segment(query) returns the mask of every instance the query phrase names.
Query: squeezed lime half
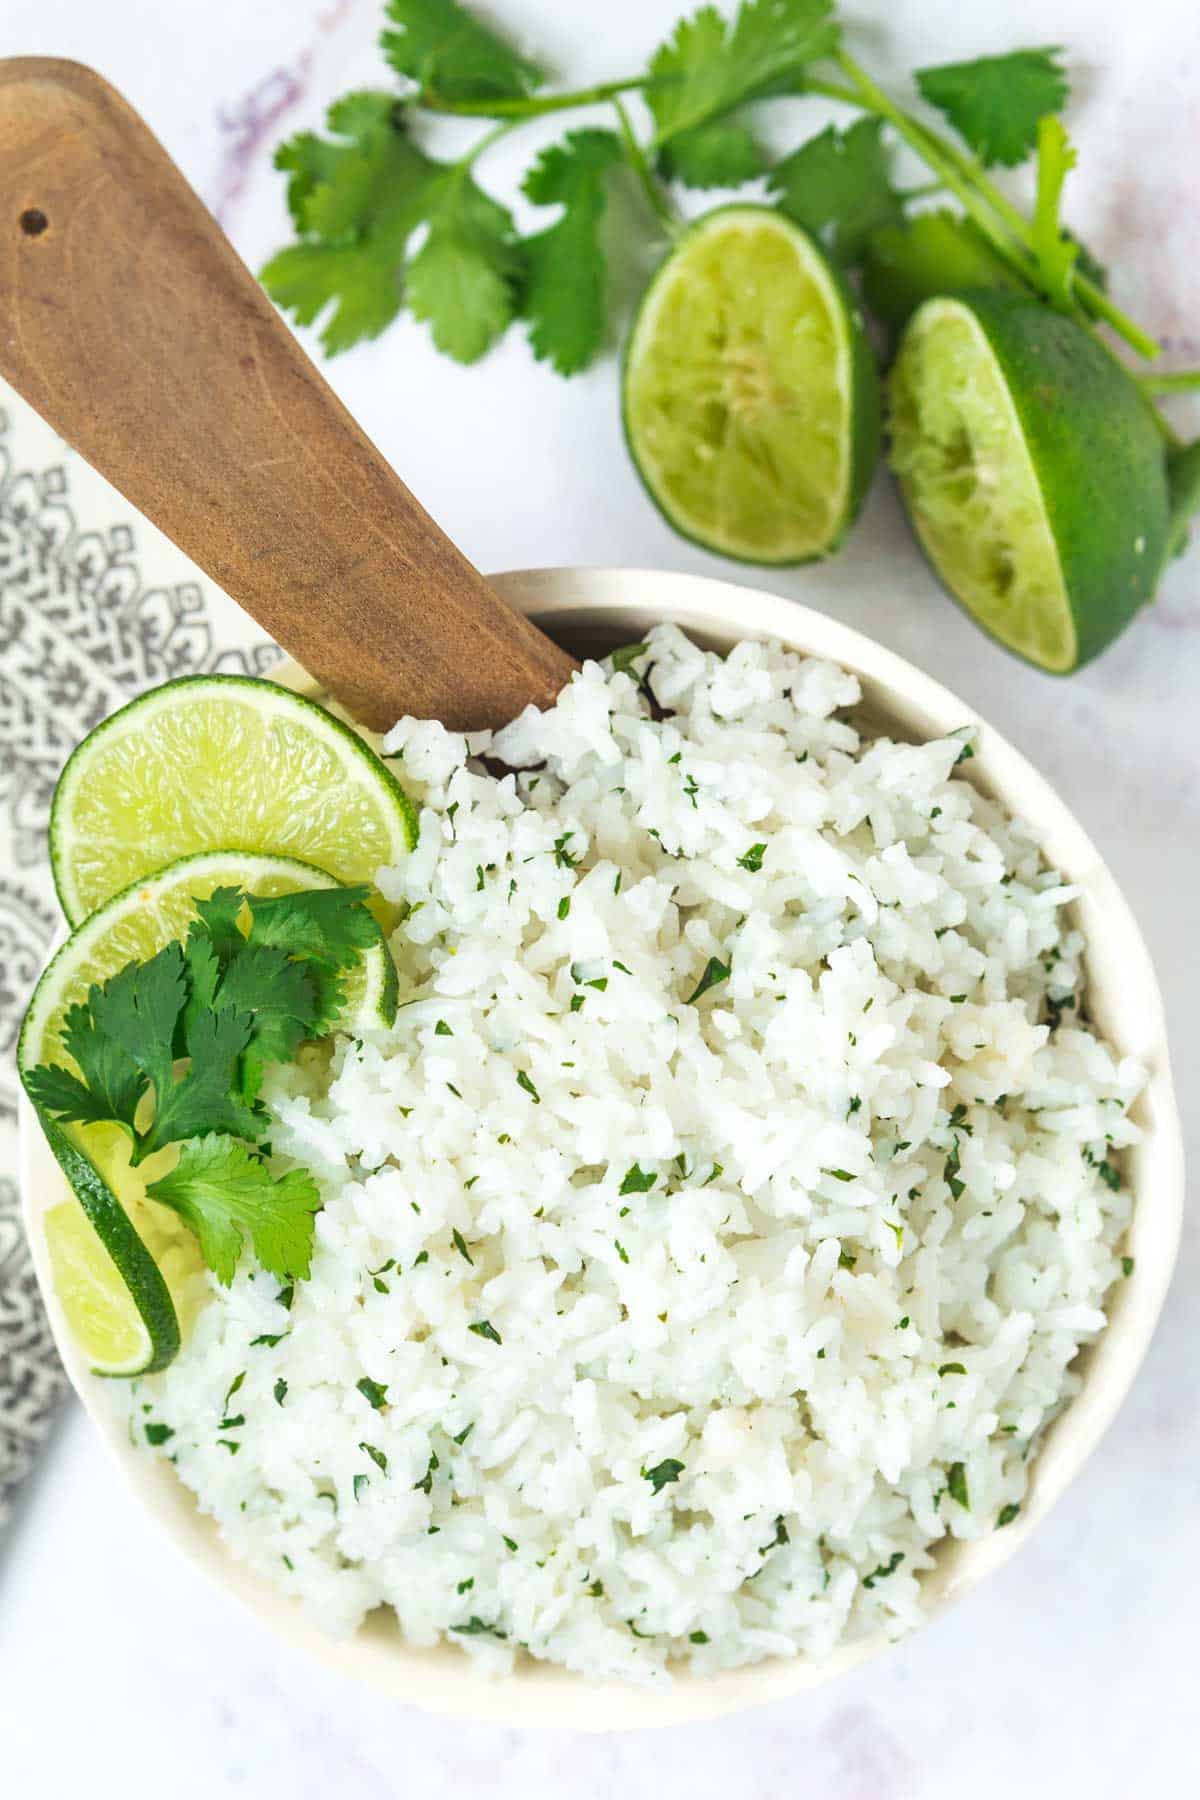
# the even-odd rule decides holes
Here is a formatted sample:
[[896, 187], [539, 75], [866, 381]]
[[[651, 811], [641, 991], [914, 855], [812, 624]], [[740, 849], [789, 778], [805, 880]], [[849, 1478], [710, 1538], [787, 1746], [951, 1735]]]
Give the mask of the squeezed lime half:
[[731, 558], [765, 564], [792, 564], [829, 554], [840, 543], [858, 511], [875, 465], [878, 446], [878, 380], [858, 306], [841, 277], [807, 234], [778, 211], [757, 205], [734, 205], [711, 212], [688, 230], [654, 276], [635, 319], [625, 355], [621, 406], [630, 453], [650, 495], [673, 528], [710, 550]]
[[1149, 407], [1130, 377], [1082, 326], [1034, 301], [984, 290], [928, 300], [913, 314], [888, 382], [890, 459], [917, 537], [943, 583], [977, 621], [1006, 647], [1048, 672], [1068, 673], [1106, 648], [1152, 595], [1167, 551], [1169, 505], [1164, 453]]

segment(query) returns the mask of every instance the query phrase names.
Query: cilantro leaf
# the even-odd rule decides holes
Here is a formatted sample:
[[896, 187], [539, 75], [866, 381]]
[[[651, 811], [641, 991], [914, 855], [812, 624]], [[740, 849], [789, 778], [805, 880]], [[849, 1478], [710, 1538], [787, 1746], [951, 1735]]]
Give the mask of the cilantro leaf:
[[643, 1171], [636, 1161], [626, 1173], [621, 1182], [619, 1189], [619, 1196], [649, 1192], [656, 1184], [658, 1178], [656, 1173]]
[[1059, 61], [1063, 51], [1057, 47], [1042, 47], [917, 70], [916, 83], [923, 97], [945, 115], [986, 167], [998, 163], [1013, 167], [1025, 160], [1036, 145], [1039, 118], [1062, 110], [1069, 93], [1069, 83]]
[[314, 957], [346, 968], [358, 961], [358, 952], [373, 946], [379, 935], [371, 914], [363, 904], [371, 892], [365, 885], [306, 889], [271, 897], [250, 895], [251, 921], [246, 941], [250, 946], [271, 946], [294, 956]]
[[708, 991], [728, 979], [731, 973], [731, 965], [722, 963], [716, 956], [709, 959], [697, 985], [687, 999], [688, 1004], [694, 1003]]
[[522, 190], [535, 205], [561, 205], [562, 215], [554, 224], [523, 242], [527, 267], [521, 310], [530, 323], [530, 343], [538, 360], [548, 360], [560, 374], [571, 375], [591, 361], [603, 342], [606, 323], [606, 264], [598, 233], [606, 202], [606, 175], [623, 154], [618, 137], [608, 130], [588, 129], [571, 132], [562, 142], [544, 151], [525, 177]]
[[541, 71], [454, 0], [388, 0], [387, 17], [393, 29], [385, 31], [380, 39], [386, 60], [399, 73], [415, 82], [427, 103], [520, 99], [533, 91], [542, 81]]
[[183, 954], [179, 945], [172, 942], [143, 964], [130, 963], [103, 984], [90, 989], [87, 1005], [70, 1008], [64, 1026], [64, 1042], [92, 1092], [109, 1104], [108, 1116], [132, 1127], [137, 1104], [147, 1085], [153, 1086], [157, 1102], [171, 1083], [176, 1025], [186, 996]]
[[303, 131], [279, 144], [274, 155], [274, 167], [287, 175], [286, 202], [294, 224], [299, 231], [305, 229], [307, 203], [315, 189], [333, 178], [341, 151], [339, 147], [309, 131]]
[[877, 319], [898, 334], [918, 306], [928, 297], [969, 287], [989, 287], [1030, 292], [1026, 285], [993, 249], [977, 226], [969, 219], [945, 208], [920, 213], [905, 225], [886, 225], [870, 234], [863, 270], [863, 293], [869, 309]]
[[208, 898], [198, 898], [194, 901], [196, 916], [189, 929], [189, 937], [207, 941], [220, 967], [224, 966], [244, 941], [240, 920], [246, 906], [246, 896], [239, 886], [216, 887]]
[[643, 1478], [651, 1482], [654, 1494], [658, 1494], [664, 1486], [678, 1481], [685, 1468], [682, 1462], [674, 1458], [667, 1458], [653, 1468], [648, 1469], [643, 1467], [640, 1472]]
[[783, 212], [812, 234], [837, 261], [850, 264], [859, 260], [872, 231], [897, 224], [903, 218], [903, 205], [890, 180], [887, 154], [882, 141], [882, 120], [864, 117], [843, 132], [830, 125], [773, 168], [768, 183]]
[[1063, 233], [1060, 224], [1061, 196], [1066, 177], [1076, 161], [1076, 153], [1060, 120], [1049, 113], [1039, 121], [1036, 201], [1033, 222], [1032, 239], [1045, 291], [1054, 303], [1065, 307], [1069, 302], [1074, 270], [1080, 254], [1079, 246]]
[[[431, 322], [436, 346], [463, 361], [477, 360], [512, 319], [522, 261], [509, 213], [477, 186], [466, 163], [442, 164], [426, 156], [407, 136], [403, 108], [387, 93], [361, 92], [346, 97], [329, 110], [328, 128], [344, 141], [315, 150], [310, 134], [283, 147], [277, 159], [291, 174], [289, 193], [301, 240], [278, 253], [260, 273], [268, 292], [303, 325], [325, 316], [322, 343], [331, 356], [364, 338], [375, 337], [399, 314], [406, 292], [414, 314]], [[422, 224], [429, 229], [422, 249], [408, 261], [409, 242]]]
[[183, 947], [189, 987], [188, 996], [176, 1030], [175, 1050], [177, 1055], [183, 1055], [188, 1029], [198, 1013], [214, 1009], [222, 972], [220, 961], [212, 943], [197, 921], [193, 921]]
[[430, 230], [423, 246], [407, 268], [407, 294], [412, 313], [430, 324], [435, 347], [465, 364], [477, 361], [514, 318], [523, 261], [509, 212], [481, 190], [463, 165], [448, 165], [429, 187], [423, 211]]
[[171, 1086], [177, 1022], [186, 997], [183, 952], [174, 942], [143, 964], [129, 963], [104, 983], [91, 986], [86, 1003], [71, 1005], [64, 1018], [63, 1045], [80, 1070], [78, 1076], [62, 1065], [39, 1065], [26, 1078], [32, 1100], [62, 1122], [114, 1121], [122, 1125], [138, 1145], [134, 1119], [141, 1100], [152, 1085], [158, 1102]]
[[274, 1179], [264, 1162], [243, 1143], [222, 1134], [184, 1141], [176, 1168], [147, 1187], [150, 1197], [174, 1210], [195, 1233], [206, 1262], [223, 1285], [229, 1285], [244, 1243], [248, 1238], [261, 1265], [279, 1278], [304, 1279], [310, 1271], [315, 1212], [322, 1203], [313, 1177], [299, 1168]]
[[[802, 90], [806, 65], [833, 52], [839, 41], [839, 28], [832, 18], [833, 0], [745, 0], [730, 22], [712, 5], [702, 6], [694, 15], [679, 22], [671, 38], [658, 49], [651, 62], [645, 97], [656, 124], [655, 147], [664, 170], [689, 180], [689, 170], [704, 173], [706, 186], [722, 160], [716, 138], [700, 144], [692, 134], [752, 99]], [[730, 168], [739, 157], [744, 164], [748, 156], [745, 133], [736, 145], [728, 138], [721, 147]]]
[[402, 304], [394, 254], [375, 239], [354, 244], [332, 245], [307, 240], [281, 249], [260, 271], [260, 278], [270, 297], [300, 325], [311, 325], [329, 309], [319, 340], [330, 357], [362, 341], [377, 338], [399, 314]]
[[725, 118], [682, 132], [662, 147], [658, 160], [661, 173], [695, 188], [734, 187], [756, 178], [766, 167], [764, 152], [748, 128]]
[[32, 1103], [38, 1110], [64, 1123], [90, 1123], [111, 1121], [114, 1116], [110, 1100], [103, 1094], [94, 1094], [81, 1079], [61, 1064], [41, 1064], [30, 1070], [23, 1081]]
[[331, 356], [363, 339], [377, 337], [398, 314], [402, 304], [401, 276], [406, 244], [421, 221], [421, 202], [435, 166], [408, 140], [395, 96], [384, 93], [356, 93], [330, 108], [327, 127], [346, 142], [334, 145], [306, 134], [279, 147], [275, 163], [290, 172], [289, 200], [302, 240], [278, 252], [259, 274], [268, 294], [301, 324], [310, 324], [327, 313], [320, 341]]
[[886, 1564], [880, 1564], [869, 1574], [863, 1578], [863, 1586], [867, 1589], [873, 1589], [877, 1581], [884, 1579], [892, 1575], [905, 1559], [904, 1552], [894, 1551], [889, 1558]]
[[143, 1138], [138, 1159], [174, 1142], [211, 1133], [227, 1133], [254, 1140], [263, 1134], [265, 1119], [248, 1104], [241, 1091], [240, 1059], [253, 1034], [254, 1022], [250, 1014], [228, 1009], [200, 1013], [190, 1022], [185, 1049], [191, 1063], [185, 1074], [158, 1094], [153, 1124]]
[[243, 1095], [252, 1099], [258, 1092], [266, 1063], [291, 1061], [304, 1038], [314, 1035], [319, 1007], [315, 985], [308, 967], [274, 946], [246, 944], [232, 961], [220, 984], [215, 1004], [222, 1011], [229, 1009], [251, 1016], [251, 1030], [244, 1048]]

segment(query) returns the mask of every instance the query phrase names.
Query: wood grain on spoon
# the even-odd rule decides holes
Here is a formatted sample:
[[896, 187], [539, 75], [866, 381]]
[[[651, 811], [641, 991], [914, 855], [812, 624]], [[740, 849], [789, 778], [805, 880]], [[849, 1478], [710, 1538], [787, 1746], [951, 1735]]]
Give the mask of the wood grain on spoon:
[[[99, 75], [71, 62], [22, 58], [0, 63], [0, 370], [60, 434], [173, 540], [363, 722], [379, 729], [408, 711], [461, 730], [503, 723], [528, 703], [551, 704], [574, 666], [567, 656], [505, 604], [413, 498], [310, 363], [220, 229], [139, 117]], [[394, 368], [397, 406], [404, 407], [404, 366]]]

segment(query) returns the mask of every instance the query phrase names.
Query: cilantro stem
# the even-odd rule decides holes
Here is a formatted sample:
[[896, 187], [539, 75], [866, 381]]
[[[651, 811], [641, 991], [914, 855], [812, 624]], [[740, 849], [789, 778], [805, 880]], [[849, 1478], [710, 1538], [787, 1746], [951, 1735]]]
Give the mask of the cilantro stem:
[[[1031, 253], [1021, 254], [1024, 247], [1018, 240], [1030, 230], [1025, 220], [1012, 209], [1016, 223], [1005, 220], [1005, 230], [998, 227], [989, 195], [980, 196], [980, 174], [938, 139], [938, 135], [896, 104], [846, 52], [839, 50], [835, 59], [856, 86], [856, 94], [837, 86], [833, 98], [849, 99], [851, 103], [887, 121], [930, 168], [948, 190], [954, 194], [997, 252], [1029, 282], [1037, 286], [1036, 262]], [[829, 93], [836, 84], [822, 84], [820, 91]]]
[[[929, 127], [922, 125], [920, 129], [939, 151], [956, 165], [966, 180], [973, 181], [981, 195], [1018, 240], [1032, 246], [1033, 234], [1030, 222], [973, 160], [951, 142]], [[1091, 279], [1076, 269], [1072, 283], [1073, 291], [1090, 317], [1102, 319], [1140, 355], [1149, 360], [1162, 354], [1159, 344], [1118, 308]]]
[[[838, 83], [809, 81], [808, 89], [855, 105], [888, 121], [956, 197], [999, 254], [1032, 286], [1053, 299], [1034, 251], [1033, 226], [984, 173], [980, 165], [939, 134], [894, 103], [846, 51], [838, 50], [834, 58], [856, 89], [851, 92]], [[1106, 322], [1137, 354], [1151, 360], [1162, 352], [1159, 345], [1086, 276], [1076, 273], [1071, 287], [1079, 314]]]
[[1200, 368], [1156, 374], [1152, 371], [1137, 374], [1135, 378], [1144, 391], [1150, 394], [1160, 393], [1167, 394], [1200, 390]]
[[653, 212], [669, 233], [674, 234], [679, 228], [680, 220], [654, 174], [644, 150], [635, 135], [625, 107], [619, 97], [614, 97], [613, 104], [628, 159]]
[[523, 121], [518, 119], [500, 121], [490, 130], [484, 133], [454, 166], [459, 170], [466, 171], [472, 168], [477, 159], [495, 142], [512, 131]]
[[935, 180], [907, 188], [896, 189], [898, 199], [906, 203], [915, 200], [929, 197], [944, 191], [945, 185], [941, 180]]
[[416, 98], [419, 105], [430, 111], [455, 116], [500, 118], [518, 121], [611, 100], [626, 93], [643, 89], [649, 82], [645, 76], [599, 84], [590, 88], [554, 95], [472, 101], [457, 101], [441, 98], [433, 91], [422, 91]]

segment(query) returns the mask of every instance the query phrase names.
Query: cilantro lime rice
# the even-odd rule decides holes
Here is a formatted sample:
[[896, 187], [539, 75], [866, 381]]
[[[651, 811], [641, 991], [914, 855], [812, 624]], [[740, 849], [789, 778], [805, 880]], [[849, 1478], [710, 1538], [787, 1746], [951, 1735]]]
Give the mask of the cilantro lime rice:
[[864, 740], [847, 720], [859, 687], [842, 669], [753, 642], [719, 659], [663, 626], [641, 651], [586, 665], [554, 709], [465, 742], [434, 723], [402, 720], [386, 743], [421, 810], [418, 848], [378, 883], [408, 914], [393, 940], [402, 991], [397, 1024], [275, 1072], [268, 1089], [277, 1164], [308, 1167], [323, 1191], [311, 1279], [285, 1288], [247, 1260], [228, 1290], [201, 1275], [207, 1298], [174, 1364], [132, 1386], [131, 1418], [217, 1520], [232, 1552], [303, 1599], [330, 1632], [351, 1632], [369, 1609], [389, 1604], [410, 1643], [450, 1642], [499, 1672], [522, 1650], [589, 1675], [664, 1682], [672, 1660], [708, 1670], [777, 1655], [823, 1657], [842, 1637], [919, 1622], [922, 1577], [939, 1542], [1002, 1530], [1020, 1508], [1039, 1434], [1077, 1389], [1072, 1359], [1102, 1328], [1129, 1210], [1118, 1153], [1137, 1136], [1125, 1112], [1143, 1077], [1087, 1027], [1070, 890], [1017, 825], [962, 778], [963, 735], [919, 746]]

